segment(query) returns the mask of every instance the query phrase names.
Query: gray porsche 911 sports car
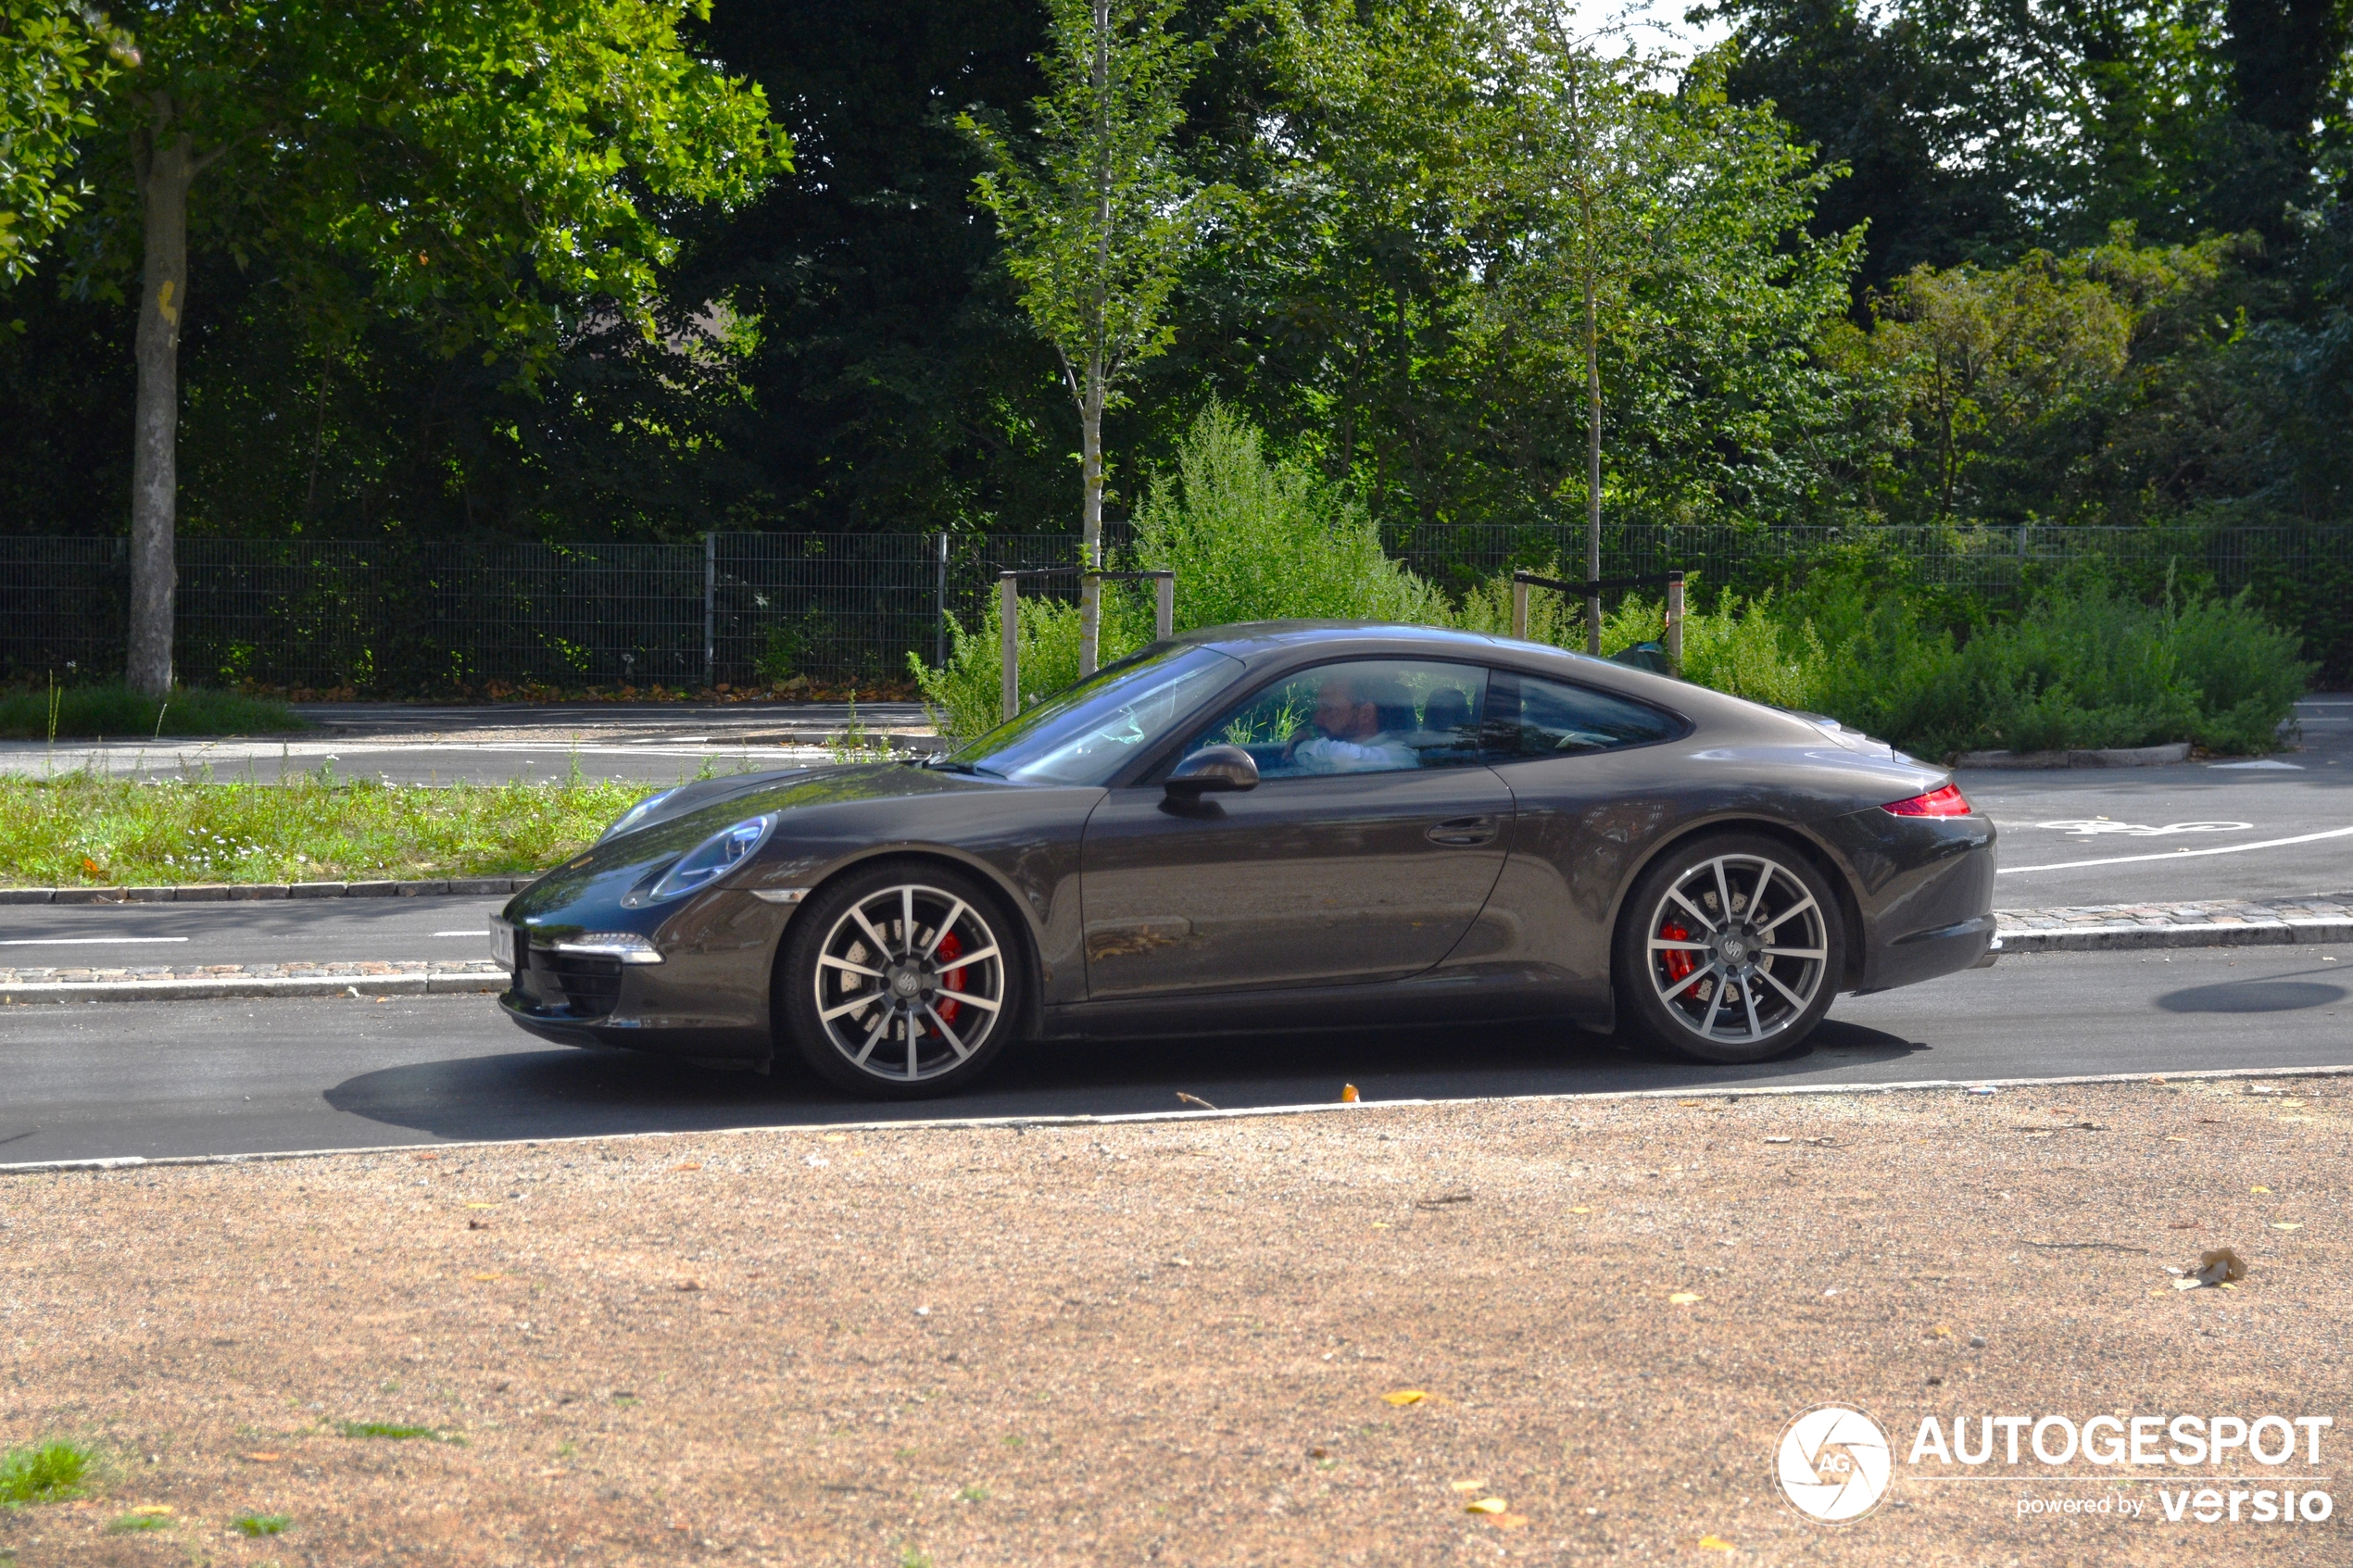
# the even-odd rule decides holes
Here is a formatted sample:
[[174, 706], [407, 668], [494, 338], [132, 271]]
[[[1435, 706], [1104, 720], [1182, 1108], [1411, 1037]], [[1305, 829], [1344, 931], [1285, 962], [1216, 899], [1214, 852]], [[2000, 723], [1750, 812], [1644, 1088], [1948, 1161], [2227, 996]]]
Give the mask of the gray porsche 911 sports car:
[[1566, 1020], [1604, 1031], [1629, 1025], [1661, 1045], [1709, 1062], [1754, 1061], [1793, 1049], [1822, 1019], [1835, 993], [1904, 985], [1979, 964], [1993, 942], [1994, 830], [1941, 771], [1836, 725], [1549, 646], [1424, 628], [1288, 621], [1205, 629], [1154, 644], [943, 758], [767, 772], [693, 783], [638, 802], [600, 840], [512, 898], [491, 934], [514, 979], [501, 1003], [517, 1023], [544, 1037], [761, 1068], [790, 1051], [835, 1084], [880, 1098], [939, 1094], [970, 1083], [1010, 1042], [1429, 1022]]

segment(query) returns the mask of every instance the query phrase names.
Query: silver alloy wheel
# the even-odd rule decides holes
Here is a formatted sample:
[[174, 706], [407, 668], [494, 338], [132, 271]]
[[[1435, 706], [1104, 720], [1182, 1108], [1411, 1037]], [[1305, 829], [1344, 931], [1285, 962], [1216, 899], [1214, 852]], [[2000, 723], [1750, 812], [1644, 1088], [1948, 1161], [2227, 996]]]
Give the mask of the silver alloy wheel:
[[1821, 907], [1794, 872], [1768, 858], [1752, 854], [1725, 854], [1697, 863], [1670, 884], [1647, 924], [1645, 965], [1659, 1001], [1677, 1023], [1699, 1039], [1719, 1046], [1750, 1046], [1773, 1038], [1807, 1013], [1828, 978], [1828, 928]]
[[950, 1072], [973, 1056], [997, 1026], [1005, 1005], [1004, 949], [978, 909], [959, 896], [919, 884], [885, 887], [856, 901], [838, 918], [821, 946], [813, 978], [817, 1017], [831, 1044], [852, 1067], [877, 1079], [906, 1085]]

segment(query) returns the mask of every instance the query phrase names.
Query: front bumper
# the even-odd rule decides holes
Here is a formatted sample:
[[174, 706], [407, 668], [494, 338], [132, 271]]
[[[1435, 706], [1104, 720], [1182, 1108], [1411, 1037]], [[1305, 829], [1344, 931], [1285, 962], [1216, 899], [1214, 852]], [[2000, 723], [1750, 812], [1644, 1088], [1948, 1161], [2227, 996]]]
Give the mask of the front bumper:
[[769, 992], [776, 945], [789, 910], [742, 892], [716, 890], [690, 901], [653, 935], [661, 962], [625, 961], [609, 954], [560, 950], [571, 928], [518, 930], [510, 985], [498, 1000], [510, 1020], [535, 1035], [562, 1044], [637, 1049], [712, 1061], [763, 1065], [774, 1053]]

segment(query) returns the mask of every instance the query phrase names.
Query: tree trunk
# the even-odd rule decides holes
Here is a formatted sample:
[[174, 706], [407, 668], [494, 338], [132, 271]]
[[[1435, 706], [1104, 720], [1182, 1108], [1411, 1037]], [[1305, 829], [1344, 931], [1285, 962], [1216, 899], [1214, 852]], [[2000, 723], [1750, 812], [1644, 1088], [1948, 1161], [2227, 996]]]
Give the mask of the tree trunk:
[[[1086, 371], [1086, 390], [1081, 408], [1082, 433], [1082, 545], [1085, 568], [1090, 574], [1102, 569], [1102, 510], [1104, 477], [1101, 433], [1105, 399], [1105, 379], [1100, 362], [1089, 362]], [[1099, 669], [1101, 587], [1099, 578], [1089, 575], [1081, 578], [1079, 675], [1084, 679]]]
[[[1589, 418], [1587, 581], [1598, 581], [1601, 576], [1601, 437], [1602, 402], [1598, 370], [1596, 298], [1591, 269], [1587, 270], [1583, 289], [1586, 333], [1585, 352]], [[1587, 600], [1587, 642], [1589, 654], [1599, 658], [1602, 652], [1601, 600], [1597, 590]]]
[[186, 295], [186, 212], [195, 163], [186, 136], [175, 134], [168, 143], [157, 137], [138, 158], [144, 228], [145, 252], [135, 349], [136, 379], [131, 536], [131, 588], [126, 679], [132, 691], [165, 698], [171, 689], [176, 574], [174, 544], [176, 491], [177, 350]]

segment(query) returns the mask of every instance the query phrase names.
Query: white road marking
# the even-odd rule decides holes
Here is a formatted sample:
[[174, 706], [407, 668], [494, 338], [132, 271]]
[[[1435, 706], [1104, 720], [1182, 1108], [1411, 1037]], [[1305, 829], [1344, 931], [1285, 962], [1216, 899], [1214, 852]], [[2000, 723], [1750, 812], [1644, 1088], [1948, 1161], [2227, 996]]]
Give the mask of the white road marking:
[[2154, 860], [2173, 860], [2184, 858], [2235, 853], [2349, 836], [2353, 836], [2353, 826], [2308, 834], [2247, 844], [2202, 849], [2178, 848], [2167, 854], [2141, 855], [2032, 866], [1998, 868], [1996, 874], [2014, 874], [2033, 872], [2095, 867]]
[[2144, 837], [2180, 834], [2250, 831], [2255, 824], [2244, 822], [2190, 822], [2154, 826], [2118, 822], [2107, 819], [2045, 821], [2033, 824], [2037, 828], [2060, 831], [2081, 837], [2109, 834]]
[[2271, 759], [2260, 759], [2249, 761], [2208, 764], [2209, 769], [2220, 770], [2266, 770], [2302, 771], [2302, 765], [2286, 763]]
[[485, 935], [485, 931], [481, 928], [469, 928], [461, 930], [436, 931], [431, 935], [435, 937], [480, 937]]
[[191, 939], [185, 936], [166, 936], [161, 937], [57, 938], [53, 939], [12, 939], [0, 941], [0, 947], [36, 946], [124, 945], [183, 943]]

